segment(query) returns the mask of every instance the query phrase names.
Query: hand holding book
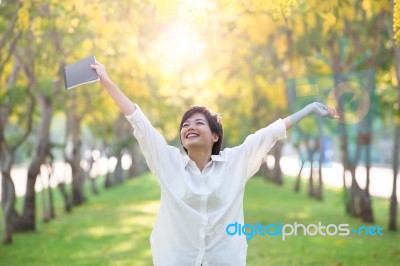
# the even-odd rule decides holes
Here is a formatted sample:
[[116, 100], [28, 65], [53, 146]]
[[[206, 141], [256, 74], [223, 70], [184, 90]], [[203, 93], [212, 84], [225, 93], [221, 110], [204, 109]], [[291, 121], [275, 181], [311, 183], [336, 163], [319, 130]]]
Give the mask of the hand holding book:
[[72, 64], [65, 66], [64, 71], [65, 88], [68, 90], [84, 84], [94, 83], [100, 81], [98, 74], [91, 68], [91, 64], [95, 64], [95, 57], [92, 55], [87, 57]]
[[100, 79], [100, 83], [105, 87], [107, 87], [107, 84], [113, 83], [112, 82], [108, 75], [104, 65], [97, 61], [97, 60], [92, 64], [89, 66], [96, 72]]

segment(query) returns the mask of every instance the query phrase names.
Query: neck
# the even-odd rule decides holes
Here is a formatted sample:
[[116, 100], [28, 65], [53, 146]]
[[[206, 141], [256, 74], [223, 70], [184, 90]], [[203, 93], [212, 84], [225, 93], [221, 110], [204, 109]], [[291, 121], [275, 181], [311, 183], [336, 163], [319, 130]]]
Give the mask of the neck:
[[197, 150], [190, 150], [192, 151], [188, 151], [188, 154], [189, 158], [195, 162], [200, 171], [204, 171], [203, 170], [206, 165], [211, 159], [211, 151]]

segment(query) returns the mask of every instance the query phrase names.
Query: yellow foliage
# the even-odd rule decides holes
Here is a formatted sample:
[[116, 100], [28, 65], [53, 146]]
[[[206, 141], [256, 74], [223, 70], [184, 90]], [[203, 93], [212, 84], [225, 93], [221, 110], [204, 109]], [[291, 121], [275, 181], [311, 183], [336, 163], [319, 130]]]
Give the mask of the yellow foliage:
[[55, 24], [56, 28], [63, 28], [64, 26], [64, 21], [66, 19], [62, 16], [58, 16], [60, 17], [55, 18]]
[[381, 10], [384, 11], [390, 12], [391, 10], [391, 1], [372, 1], [372, 10], [381, 11]]
[[272, 106], [274, 108], [281, 108], [283, 109], [287, 107], [287, 102], [286, 98], [285, 85], [283, 81], [279, 79], [276, 83], [270, 84], [269, 83], [268, 88], [266, 91], [266, 96], [268, 100], [268, 101]]
[[263, 89], [268, 87], [266, 80], [262, 77], [264, 76], [258, 75], [256, 75], [255, 79], [254, 77], [256, 85], [260, 88]]
[[309, 14], [307, 17], [307, 24], [309, 28], [314, 28], [316, 26], [317, 22], [317, 18], [315, 14]]
[[336, 22], [336, 18], [334, 14], [330, 12], [328, 13], [322, 13], [318, 14], [323, 18], [323, 33], [326, 34], [327, 34], [329, 30], [333, 27]]
[[350, 19], [353, 19], [355, 16], [356, 11], [354, 5], [343, 5], [340, 9], [340, 11], [342, 15], [342, 17]]
[[71, 26], [75, 28], [79, 25], [79, 19], [75, 17], [75, 19], [74, 17], [71, 21]]
[[82, 44], [81, 46], [83, 51], [91, 51], [93, 48], [93, 41], [89, 39], [85, 39]]
[[282, 35], [279, 35], [274, 38], [276, 51], [277, 55], [277, 57], [281, 59], [286, 57], [286, 54], [288, 49], [287, 45], [287, 41], [286, 36], [281, 34]]
[[[298, 16], [294, 18], [293, 25], [293, 31], [297, 36], [301, 36], [304, 35], [304, 31], [305, 32], [303, 20], [303, 19], [305, 19]], [[310, 27], [314, 27], [316, 22], [315, 21], [315, 17], [314, 15], [310, 15], [310, 19], [312, 24], [313, 22], [313, 26], [310, 25]]]
[[274, 29], [272, 21], [262, 17], [257, 17], [259, 18], [255, 19], [254, 16], [247, 16], [244, 18], [239, 20], [238, 23], [238, 27], [248, 34], [251, 42], [260, 45], [262, 45], [266, 43], [268, 36], [273, 30]]
[[394, 38], [396, 39], [397, 43], [400, 43], [400, 5], [399, 1], [395, 1], [394, 3], [393, 20], [393, 26]]
[[18, 24], [17, 22], [18, 27], [22, 30], [28, 30], [30, 25], [30, 15], [29, 11], [31, 4], [27, 1], [25, 1], [22, 6], [20, 10], [19, 8], [18, 15]]
[[169, 1], [161, 0], [150, 0], [151, 3], [156, 7], [158, 15], [161, 19], [170, 19], [177, 16], [178, 13], [180, 5], [180, 1], [178, 0], [167, 0]]
[[316, 6], [320, 12], [324, 12], [322, 13], [328, 12], [332, 12], [334, 8], [340, 5], [340, 0], [331, 0], [327, 1], [316, 1], [319, 3]]
[[31, 26], [31, 30], [33, 34], [35, 37], [36, 41], [40, 40], [40, 36], [41, 37], [43, 33], [42, 28], [42, 21], [41, 17], [37, 17], [32, 21]]
[[291, 16], [292, 12], [292, 9], [298, 6], [298, 2], [295, 0], [281, 0], [269, 1], [257, 0], [264, 2], [263, 5], [265, 6], [271, 11], [272, 15], [275, 19], [283, 17], [287, 17]]
[[[265, 97], [265, 98], [272, 108], [284, 108], [287, 106], [286, 99], [285, 85], [282, 80], [276, 80], [275, 83], [269, 84], [266, 79], [262, 76], [261, 75], [257, 75], [254, 79], [255, 79], [255, 83], [257, 87]], [[251, 112], [249, 115], [252, 116]], [[260, 99], [255, 99], [256, 101]]]
[[372, 12], [372, 3], [371, 1], [373, 0], [363, 0], [362, 3], [362, 7], [365, 12], [366, 12], [367, 16], [370, 16]]

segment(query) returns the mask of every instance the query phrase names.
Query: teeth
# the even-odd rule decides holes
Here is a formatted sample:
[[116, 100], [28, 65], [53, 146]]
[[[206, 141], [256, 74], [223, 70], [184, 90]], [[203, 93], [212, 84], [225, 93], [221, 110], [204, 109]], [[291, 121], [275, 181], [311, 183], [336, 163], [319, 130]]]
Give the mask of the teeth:
[[187, 138], [192, 137], [196, 137], [199, 135], [195, 134], [189, 134], [188, 133]]

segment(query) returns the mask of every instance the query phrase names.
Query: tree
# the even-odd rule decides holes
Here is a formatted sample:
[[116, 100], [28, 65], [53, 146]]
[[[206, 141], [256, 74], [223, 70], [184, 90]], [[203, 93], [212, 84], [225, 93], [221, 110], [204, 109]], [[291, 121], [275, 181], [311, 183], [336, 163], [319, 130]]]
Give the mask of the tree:
[[400, 24], [400, 5], [398, 1], [391, 1], [393, 9], [393, 30], [389, 24], [388, 29], [389, 35], [391, 38], [391, 43], [394, 54], [394, 71], [393, 71], [396, 78], [397, 96], [397, 100], [394, 96], [395, 101], [392, 100], [389, 106], [393, 106], [394, 114], [393, 113], [395, 124], [394, 135], [393, 158], [392, 164], [393, 174], [393, 182], [392, 193], [390, 198], [389, 215], [389, 230], [396, 231], [397, 229], [398, 198], [397, 195], [397, 181], [399, 170], [400, 161], [399, 157], [400, 149], [400, 47], [395, 43], [395, 39], [400, 43], [400, 36], [399, 32]]
[[[29, 6], [18, 2], [6, 6], [3, 10], [4, 12], [4, 19], [9, 20], [9, 24], [6, 23], [1, 25], [8, 25], [8, 28], [2, 29], [6, 32], [0, 40], [0, 78], [1, 86], [7, 90], [1, 91], [0, 126], [0, 165], [2, 176], [2, 205], [4, 213], [4, 228], [3, 243], [8, 244], [12, 242], [12, 235], [14, 230], [19, 230], [20, 228], [16, 221], [19, 217], [15, 209], [15, 204], [16, 198], [14, 185], [11, 176], [11, 168], [14, 162], [15, 152], [27, 138], [32, 128], [32, 120], [35, 101], [32, 91], [33, 82], [31, 79], [27, 81], [17, 82], [21, 76], [20, 74], [21, 70], [28, 71], [22, 64], [15, 55], [16, 47], [19, 39], [26, 29], [26, 23], [24, 23], [23, 16], [26, 13]], [[28, 103], [27, 108], [16, 108], [23, 103]], [[17, 133], [11, 134], [7, 134], [11, 128]], [[9, 71], [5, 71], [7, 66], [10, 66]]]

